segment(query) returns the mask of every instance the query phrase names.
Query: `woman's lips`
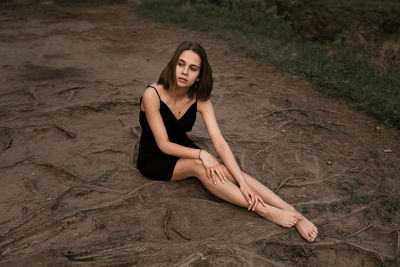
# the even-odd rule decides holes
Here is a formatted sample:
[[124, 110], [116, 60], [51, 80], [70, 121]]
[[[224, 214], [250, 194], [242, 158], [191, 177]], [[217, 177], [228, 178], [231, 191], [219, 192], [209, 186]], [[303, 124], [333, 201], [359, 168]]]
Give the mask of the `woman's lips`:
[[187, 80], [183, 78], [178, 78], [179, 81], [184, 83], [188, 81]]

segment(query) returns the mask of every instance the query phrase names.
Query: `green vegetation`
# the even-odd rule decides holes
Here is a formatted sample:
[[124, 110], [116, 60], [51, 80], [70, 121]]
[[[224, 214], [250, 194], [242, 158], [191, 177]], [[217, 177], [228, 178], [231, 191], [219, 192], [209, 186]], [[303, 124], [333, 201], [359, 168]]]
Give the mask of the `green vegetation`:
[[66, 5], [79, 5], [99, 6], [107, 4], [115, 4], [124, 3], [128, 1], [126, 0], [55, 0], [56, 5], [57, 4]]
[[136, 13], [145, 18], [150, 18], [163, 23], [171, 23], [194, 30], [210, 32], [216, 37], [226, 40], [234, 50], [278, 68], [283, 71], [303, 77], [311, 81], [315, 88], [329, 95], [350, 100], [355, 107], [376, 117], [388, 126], [400, 127], [400, 2], [395, 0], [384, 0], [380, 1], [364, 0], [335, 1], [325, 0], [298, 1], [292, 0], [147, 0], [134, 7]]

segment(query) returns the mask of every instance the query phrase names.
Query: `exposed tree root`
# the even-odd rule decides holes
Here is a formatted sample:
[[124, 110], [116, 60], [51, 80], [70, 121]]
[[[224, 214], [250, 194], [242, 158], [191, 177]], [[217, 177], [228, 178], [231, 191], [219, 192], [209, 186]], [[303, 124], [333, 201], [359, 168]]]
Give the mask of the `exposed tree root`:
[[165, 235], [168, 240], [170, 239], [170, 236], [168, 231], [168, 227], [167, 226], [171, 215], [171, 211], [172, 210], [168, 209], [166, 215], [166, 216], [163, 222], [164, 231]]
[[139, 138], [141, 134], [140, 129], [140, 127], [133, 127], [135, 128], [130, 127], [129, 129], [130, 131], [130, 135], [131, 133], [132, 137], [137, 138]]
[[25, 199], [16, 201], [9, 205], [8, 210], [9, 210], [14, 206], [20, 203], [29, 202], [31, 202], [35, 199], [30, 198], [29, 199]]
[[66, 134], [69, 138], [76, 138], [77, 135], [74, 132], [63, 126], [58, 124], [53, 124], [54, 127], [59, 130]]
[[70, 111], [74, 111], [82, 109], [89, 109], [95, 111], [93, 112], [98, 112], [103, 110], [106, 109], [111, 109], [113, 106], [122, 105], [138, 106], [138, 101], [119, 100], [117, 101], [100, 101], [73, 105], [67, 106], [60, 108], [50, 108], [42, 112], [42, 114], [54, 113], [61, 112]]
[[55, 163], [42, 161], [35, 158], [32, 158], [31, 161], [36, 164], [40, 166], [44, 166], [52, 168], [67, 174], [72, 177], [73, 177], [83, 183], [86, 183], [86, 181], [79, 176], [79, 175], [63, 166], [59, 165]]
[[286, 177], [288, 178], [283, 179], [276, 189], [274, 191], [275, 193], [279, 191], [282, 187], [300, 187], [318, 184], [328, 181], [333, 178], [336, 177], [340, 176], [339, 175], [336, 175], [323, 179], [305, 182], [294, 183], [290, 183], [288, 182], [292, 179], [295, 179], [296, 177], [292, 176]]
[[328, 240], [324, 240], [312, 243], [298, 242], [292, 242], [294, 241], [286, 242], [274, 241], [273, 244], [279, 245], [287, 247], [308, 247], [314, 249], [321, 248], [325, 248], [329, 249], [336, 248], [336, 249], [346, 247], [354, 249], [360, 252], [368, 255], [378, 260], [383, 266], [386, 259], [392, 259], [396, 256], [392, 255], [389, 255], [383, 252], [381, 252], [347, 240], [330, 239]]
[[2, 93], [0, 93], [0, 97], [4, 96], [9, 95], [15, 94], [22, 93], [26, 92], [26, 90], [22, 88], [14, 90], [8, 92]]
[[0, 249], [4, 250], [8, 246], [22, 239], [27, 238], [44, 230], [50, 229], [52, 225], [58, 225], [70, 222], [72, 218], [79, 216], [88, 212], [101, 210], [105, 209], [116, 208], [126, 204], [125, 200], [118, 200], [105, 203], [101, 205], [94, 206], [90, 208], [73, 210], [74, 212], [65, 215], [57, 219], [49, 220], [44, 218], [40, 219], [38, 223], [30, 227], [26, 225], [25, 229], [17, 230], [18, 229], [32, 221], [36, 217], [47, 210], [50, 210], [46, 208], [41, 208], [39, 209], [19, 223], [6, 231], [2, 236], [9, 239], [0, 242]]
[[321, 200], [314, 200], [302, 202], [298, 202], [293, 205], [297, 206], [303, 206], [320, 205], [330, 205], [336, 203], [341, 202], [350, 198], [351, 197], [344, 197], [340, 198], [336, 198], [323, 201]]
[[331, 113], [336, 114], [342, 116], [342, 113], [332, 110], [330, 110], [319, 108], [313, 108], [313, 110], [322, 111], [326, 113]]
[[354, 233], [351, 234], [347, 236], [347, 238], [351, 237], [356, 236], [361, 233], [365, 231], [374, 226], [374, 224], [371, 224], [367, 226], [362, 228]]
[[0, 169], [11, 168], [17, 165], [24, 163], [26, 161], [30, 161], [31, 159], [31, 157], [29, 157], [22, 159], [10, 164], [11, 165], [1, 166]]
[[330, 132], [336, 133], [339, 134], [344, 134], [343, 132], [335, 130], [327, 126], [316, 123], [306, 123], [300, 122], [290, 121], [281, 125], [280, 127], [283, 127], [290, 124], [294, 124], [295, 126], [302, 127], [312, 127], [324, 129]]
[[311, 111], [309, 111], [302, 109], [293, 108], [291, 109], [287, 109], [275, 111], [261, 116], [262, 118], [266, 118], [275, 114], [278, 114], [286, 112], [292, 112], [294, 111], [303, 113], [301, 114], [306, 114], [310, 112]]
[[275, 194], [276, 193], [284, 186], [292, 179], [297, 178], [292, 175], [291, 176], [284, 178], [274, 190]]
[[87, 184], [79, 184], [81, 185], [77, 185], [71, 186], [65, 190], [55, 199], [51, 205], [50, 209], [52, 210], [56, 210], [58, 207], [60, 202], [66, 194], [74, 190], [78, 189], [82, 189], [91, 191], [95, 191], [103, 193], [108, 193], [119, 194], [122, 192], [115, 190], [99, 186]]
[[350, 217], [363, 211], [370, 208], [370, 206], [361, 206], [361, 207], [354, 210], [344, 215], [340, 216], [326, 218], [318, 218], [313, 220], [315, 223], [320, 224], [328, 224], [332, 222], [344, 219]]
[[98, 154], [110, 152], [117, 153], [125, 154], [130, 155], [126, 152], [110, 148], [108, 148], [106, 149], [100, 150], [91, 152], [90, 154]]
[[319, 184], [329, 180], [331, 178], [327, 178], [323, 179], [317, 180], [307, 182], [291, 183], [287, 183], [283, 186], [290, 187], [300, 187], [312, 185]]

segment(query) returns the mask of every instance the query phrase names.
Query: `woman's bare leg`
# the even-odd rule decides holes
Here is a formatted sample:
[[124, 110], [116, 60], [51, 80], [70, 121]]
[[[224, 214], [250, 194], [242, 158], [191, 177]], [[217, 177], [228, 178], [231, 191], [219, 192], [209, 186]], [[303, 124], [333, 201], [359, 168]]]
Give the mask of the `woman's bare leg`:
[[[289, 211], [297, 212], [294, 207], [289, 204], [283, 200], [277, 195], [272, 191], [256, 179], [245, 173], [243, 173], [244, 178], [250, 187], [262, 198], [264, 202], [272, 206]], [[305, 239], [310, 242], [314, 241], [318, 233], [318, 228], [306, 218], [304, 216], [303, 219], [296, 224], [296, 228], [303, 237]], [[224, 172], [228, 179], [235, 183], [237, 183], [236, 181], [224, 165], [221, 165]]]
[[[228, 180], [224, 183], [218, 182], [215, 184], [210, 180], [208, 178], [205, 169], [202, 164], [201, 160], [189, 159], [179, 159], [175, 167], [171, 181], [182, 180], [189, 177], [197, 177], [209, 191], [218, 197], [224, 200], [236, 205], [247, 208], [249, 204], [241, 192], [237, 185]], [[302, 218], [297, 212], [282, 209], [266, 204], [266, 206], [258, 205], [255, 211], [256, 212], [263, 217], [275, 223], [285, 227], [291, 227], [297, 224]]]

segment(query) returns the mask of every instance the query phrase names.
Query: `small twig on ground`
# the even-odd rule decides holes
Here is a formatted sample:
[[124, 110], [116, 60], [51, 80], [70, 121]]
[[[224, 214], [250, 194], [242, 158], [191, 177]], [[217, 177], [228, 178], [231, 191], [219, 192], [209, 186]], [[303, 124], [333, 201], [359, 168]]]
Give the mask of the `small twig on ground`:
[[125, 128], [125, 126], [124, 122], [120, 119], [118, 119], [118, 120], [123, 128], [124, 126]]
[[367, 226], [362, 228], [354, 233], [351, 234], [347, 236], [347, 238], [351, 237], [356, 236], [361, 233], [365, 231], [374, 226], [374, 224], [371, 224]]
[[6, 144], [2, 150], [6, 150], [11, 147], [11, 145], [13, 141], [13, 140], [17, 134], [17, 130], [9, 139]]
[[270, 148], [270, 146], [269, 146], [261, 150], [259, 150], [259, 151], [255, 153], [255, 157], [256, 156], [261, 153], [264, 152], [268, 151]]
[[167, 239], [169, 240], [170, 238], [170, 236], [168, 232], [167, 225], [171, 215], [171, 210], [169, 209], [168, 208], [166, 216], [163, 223], [164, 228], [164, 232]]
[[36, 102], [38, 102], [35, 104], [39, 105], [40, 104], [40, 100], [35, 90], [36, 89], [29, 89], [27, 92], [32, 95]]
[[68, 137], [72, 138], [76, 138], [76, 134], [67, 128], [61, 125], [57, 124], [53, 124], [54, 127], [59, 130], [65, 133]]
[[130, 130], [130, 134], [135, 138], [138, 138], [140, 135], [139, 131], [135, 128], [137, 127], [134, 128], [130, 127], [129, 130]]
[[65, 93], [69, 91], [77, 91], [75, 90], [86, 88], [83, 86], [77, 86], [79, 87], [74, 87], [62, 89], [60, 90], [55, 92], [54, 94], [59, 94], [57, 95]]
[[180, 236], [189, 241], [191, 240], [188, 236], [183, 233], [178, 229], [174, 227], [171, 227], [171, 229], [180, 235]]
[[394, 230], [396, 231], [391, 232], [388, 234], [387, 235], [387, 236], [395, 241], [395, 246], [397, 250], [400, 248], [400, 244], [399, 231], [398, 231]]
[[78, 91], [74, 90], [71, 90], [68, 94], [66, 98], [66, 102], [70, 102], [76, 93]]
[[140, 200], [143, 205], [144, 203], [144, 201], [140, 193], [138, 193], [139, 200]]
[[263, 179], [263, 175], [265, 168], [265, 164], [262, 164], [262, 167], [260, 177], [261, 181]]
[[145, 82], [141, 80], [135, 78], [131, 80], [133, 81], [137, 81], [143, 83], [145, 87], [148, 87], [148, 84]]
[[130, 169], [136, 169], [133, 166], [122, 162], [107, 158], [100, 158], [98, 159], [107, 164], [109, 164], [116, 165], [126, 167]]

